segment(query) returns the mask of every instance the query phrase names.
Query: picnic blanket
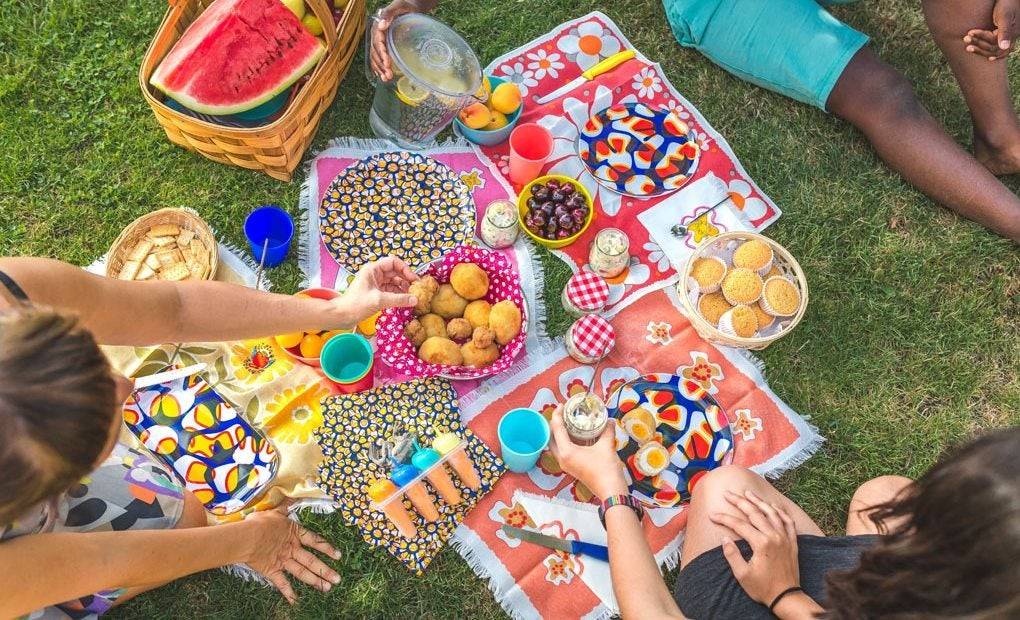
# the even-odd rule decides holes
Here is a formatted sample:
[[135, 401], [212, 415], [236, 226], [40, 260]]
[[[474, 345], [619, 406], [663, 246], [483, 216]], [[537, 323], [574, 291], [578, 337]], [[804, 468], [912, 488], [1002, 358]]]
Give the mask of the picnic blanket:
[[[261, 429], [272, 441], [280, 455], [278, 472], [266, 493], [253, 507], [223, 518], [227, 520], [238, 519], [254, 510], [274, 507], [288, 498], [307, 500], [305, 506], [326, 501], [326, 496], [315, 482], [316, 469], [323, 457], [311, 433], [323, 423], [322, 399], [331, 394], [331, 384], [323, 379], [318, 370], [295, 361], [270, 338], [224, 343], [185, 343], [178, 352], [176, 361], [184, 365], [204, 363], [208, 366], [202, 374], [215, 391], [235, 406], [251, 424]], [[103, 350], [116, 370], [129, 377], [148, 375], [159, 371], [169, 364], [176, 344], [145, 347], [104, 346]], [[255, 265], [238, 251], [220, 243], [218, 272], [215, 279], [250, 287], [255, 285]], [[135, 437], [125, 427], [121, 440], [136, 446]], [[101, 272], [103, 263], [102, 259], [89, 267], [90, 271]], [[263, 275], [262, 289], [271, 288], [268, 279]]]
[[[536, 104], [536, 99], [555, 90], [601, 60], [632, 45], [607, 15], [596, 11], [565, 24], [491, 62], [485, 72], [517, 83], [526, 100], [520, 123], [536, 122], [551, 131], [555, 149], [545, 171], [577, 179], [592, 194], [596, 207], [596, 223], [573, 244], [555, 252], [577, 272], [588, 262], [588, 249], [598, 230], [612, 225], [625, 231], [630, 239], [631, 267], [611, 282], [610, 307], [656, 282], [677, 278], [677, 267], [702, 240], [729, 230], [761, 231], [781, 216], [780, 210], [747, 174], [723, 137], [709, 123], [698, 110], [670, 84], [660, 66], [638, 52], [635, 58], [545, 104]], [[651, 108], [669, 108], [694, 130], [702, 156], [692, 180], [678, 192], [648, 199], [626, 197], [600, 186], [581, 162], [576, 145], [579, 132], [590, 117], [613, 105], [641, 102]], [[509, 145], [505, 142], [499, 145], [474, 147], [509, 182]], [[731, 199], [713, 211], [709, 209], [727, 196]]]
[[[715, 398], [729, 418], [735, 442], [733, 462], [772, 478], [806, 460], [822, 441], [816, 430], [771, 391], [753, 358], [735, 349], [717, 347], [700, 338], [683, 314], [675, 286], [662, 286], [643, 290], [607, 313], [617, 331], [617, 349], [600, 364], [593, 390], [604, 395], [631, 379], [651, 372], [672, 373], [697, 383]], [[530, 529], [555, 529], [556, 524], [533, 517], [513, 495], [520, 491], [568, 502], [591, 503], [592, 493], [564, 473], [548, 450], [529, 474], [508, 474], [465, 520], [450, 542], [480, 575], [488, 579], [491, 591], [507, 613], [514, 618], [605, 618], [614, 613], [578, 577], [594, 559], [560, 554], [507, 537], [498, 529], [503, 523]], [[498, 445], [497, 425], [504, 412], [516, 407], [530, 407], [548, 416], [557, 405], [592, 382], [593, 368], [574, 362], [561, 346], [540, 358], [498, 390], [488, 391], [461, 410], [469, 429], [491, 446]], [[686, 518], [685, 507], [649, 510], [644, 531], [658, 562], [668, 568], [677, 566]], [[605, 570], [598, 591], [610, 590]]]

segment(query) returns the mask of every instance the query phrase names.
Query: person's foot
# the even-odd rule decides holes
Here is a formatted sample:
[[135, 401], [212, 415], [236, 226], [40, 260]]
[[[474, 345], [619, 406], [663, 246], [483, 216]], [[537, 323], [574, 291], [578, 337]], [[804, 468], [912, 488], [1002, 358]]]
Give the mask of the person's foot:
[[1020, 174], [1020, 135], [1015, 139], [1004, 141], [999, 141], [995, 144], [975, 132], [973, 140], [974, 157], [993, 174], [997, 176]]

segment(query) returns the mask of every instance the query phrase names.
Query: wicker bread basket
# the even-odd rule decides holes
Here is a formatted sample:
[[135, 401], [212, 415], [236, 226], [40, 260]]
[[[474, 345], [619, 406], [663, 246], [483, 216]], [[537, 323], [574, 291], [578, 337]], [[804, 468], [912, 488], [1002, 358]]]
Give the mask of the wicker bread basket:
[[[677, 288], [685, 313], [701, 337], [713, 343], [744, 349], [760, 350], [790, 332], [801, 320], [806, 310], [808, 302], [808, 289], [806, 277], [799, 263], [784, 247], [765, 236], [749, 232], [730, 232], [721, 234], [702, 243], [688, 259], [681, 273]], [[747, 338], [726, 334], [703, 317], [697, 308], [697, 299], [696, 284], [690, 276], [693, 264], [698, 258], [715, 255], [742, 242], [753, 239], [757, 239], [769, 245], [773, 251], [775, 267], [799, 289], [801, 300], [800, 306], [794, 315], [777, 320], [782, 328], [767, 335]]]
[[149, 85], [149, 80], [161, 61], [188, 27], [213, 0], [169, 0], [170, 7], [144, 57], [139, 72], [139, 83], [144, 97], [171, 141], [215, 161], [263, 172], [277, 179], [289, 181], [312, 140], [322, 115], [334, 99], [339, 82], [343, 79], [359, 46], [365, 22], [365, 0], [350, 0], [335, 29], [327, 27], [334, 22], [328, 0], [305, 0], [308, 7], [325, 27], [326, 52], [280, 117], [268, 125], [251, 128], [234, 128], [206, 122], [170, 108], [163, 103], [164, 96]]
[[164, 208], [144, 215], [135, 220], [124, 229], [111, 246], [106, 265], [106, 276], [116, 278], [133, 248], [146, 237], [147, 232], [153, 227], [162, 224], [173, 224], [193, 232], [195, 236], [209, 251], [208, 259], [209, 267], [203, 279], [210, 280], [214, 278], [218, 267], [218, 246], [214, 233], [205, 221], [194, 210], [183, 208]]

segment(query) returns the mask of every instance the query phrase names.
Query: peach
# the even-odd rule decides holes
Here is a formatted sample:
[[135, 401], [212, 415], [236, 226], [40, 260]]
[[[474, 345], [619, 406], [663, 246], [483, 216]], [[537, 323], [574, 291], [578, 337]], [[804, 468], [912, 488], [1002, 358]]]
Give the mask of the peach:
[[500, 129], [504, 127], [508, 124], [507, 116], [501, 112], [493, 110], [494, 111], [490, 111], [491, 117], [489, 123], [483, 129], [488, 131]]
[[472, 129], [481, 129], [491, 122], [491, 116], [489, 111], [485, 104], [476, 102], [469, 105], [461, 110], [459, 114], [459, 118], [464, 125]]
[[490, 106], [492, 110], [500, 112], [504, 114], [511, 114], [515, 112], [521, 104], [522, 101], [520, 89], [517, 85], [511, 82], [504, 82], [494, 89], [490, 98]]

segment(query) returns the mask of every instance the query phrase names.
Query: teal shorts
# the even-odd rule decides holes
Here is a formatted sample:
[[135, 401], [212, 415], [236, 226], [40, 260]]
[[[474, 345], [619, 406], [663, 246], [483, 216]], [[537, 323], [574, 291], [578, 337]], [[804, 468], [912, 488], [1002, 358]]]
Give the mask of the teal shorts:
[[819, 3], [815, 0], [663, 0], [666, 14], [673, 32], [682, 45], [697, 49], [714, 62], [740, 78], [825, 110], [828, 98], [838, 79], [852, 58], [868, 41], [868, 36], [835, 19], [821, 4], [846, 4], [846, 0]]

